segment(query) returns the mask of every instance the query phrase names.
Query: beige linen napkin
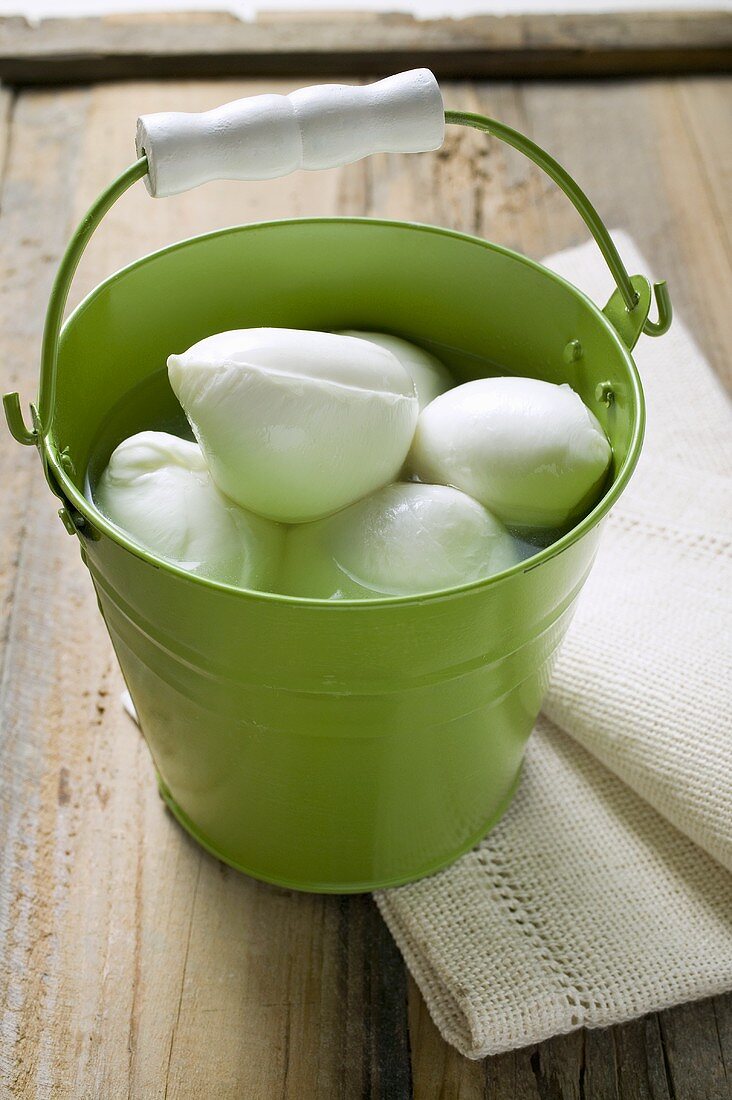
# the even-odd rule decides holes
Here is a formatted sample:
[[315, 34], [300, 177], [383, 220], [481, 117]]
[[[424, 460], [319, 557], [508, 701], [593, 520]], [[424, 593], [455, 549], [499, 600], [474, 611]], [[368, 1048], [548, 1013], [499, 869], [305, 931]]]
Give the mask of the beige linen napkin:
[[[486, 839], [449, 869], [421, 882], [377, 894], [377, 902], [444, 1037], [473, 1059], [535, 1042], [581, 1026], [603, 1026], [732, 987], [732, 734], [729, 683], [732, 576], [732, 511], [730, 493], [730, 420], [726, 397], [678, 317], [669, 334], [656, 340], [642, 336], [635, 353], [649, 404], [646, 446], [633, 482], [607, 521], [599, 555], [562, 650], [543, 713], [530, 742], [522, 782], [512, 807]], [[593, 242], [552, 257], [546, 263], [602, 303], [613, 289]], [[648, 266], [622, 232], [614, 236], [631, 272], [648, 273]]]

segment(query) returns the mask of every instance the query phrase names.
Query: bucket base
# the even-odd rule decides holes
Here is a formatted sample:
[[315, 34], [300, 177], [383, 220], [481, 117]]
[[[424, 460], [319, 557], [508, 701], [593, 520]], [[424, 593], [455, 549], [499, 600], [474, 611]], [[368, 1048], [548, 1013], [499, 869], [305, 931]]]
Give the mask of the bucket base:
[[159, 794], [175, 819], [197, 843], [217, 859], [251, 878], [286, 889], [309, 893], [334, 894], [357, 894], [395, 887], [419, 880], [442, 870], [453, 863], [483, 839], [499, 821], [510, 805], [521, 779], [522, 769], [521, 765], [508, 793], [496, 812], [490, 816], [477, 832], [445, 859], [427, 865], [407, 875], [388, 880], [356, 883], [337, 883], [295, 882], [259, 873], [230, 859], [213, 845], [176, 803], [167, 787], [156, 771]]

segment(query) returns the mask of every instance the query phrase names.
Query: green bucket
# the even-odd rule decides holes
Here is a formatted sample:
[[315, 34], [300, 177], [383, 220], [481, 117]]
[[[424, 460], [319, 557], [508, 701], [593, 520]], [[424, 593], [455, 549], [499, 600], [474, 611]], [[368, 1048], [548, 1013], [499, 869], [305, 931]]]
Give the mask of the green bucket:
[[[474, 845], [501, 816], [516, 789], [527, 738], [537, 717], [556, 653], [595, 555], [602, 521], [632, 474], [643, 438], [643, 396], [630, 351], [641, 330], [660, 333], [670, 321], [666, 290], [657, 286], [660, 321], [647, 321], [651, 288], [639, 275], [630, 280], [594, 210], [558, 165], [524, 138], [488, 119], [448, 113], [446, 119], [500, 134], [546, 168], [575, 202], [619, 276], [620, 288], [603, 312], [571, 284], [523, 256], [473, 237], [424, 225], [355, 218], [303, 219], [238, 227], [193, 238], [143, 258], [97, 286], [58, 332], [71, 276], [85, 243], [104, 212], [147, 168], [142, 157], [93, 206], [63, 260], [49, 309], [40, 394], [30, 431], [23, 422], [16, 393], [4, 400], [10, 428], [21, 442], [37, 444], [64, 523], [77, 539], [153, 759], [162, 797], [183, 826], [218, 858], [259, 879], [302, 890], [346, 892], [396, 885], [436, 871]], [[164, 371], [165, 357], [216, 331], [249, 326], [390, 330], [438, 352], [460, 381], [492, 373], [521, 374], [571, 385], [597, 416], [612, 443], [614, 460], [609, 490], [588, 517], [551, 547], [490, 580], [416, 597], [333, 603], [239, 590], [195, 576], [139, 548], [96, 510], [85, 496], [85, 476], [128, 434], [172, 422], [179, 414]]]

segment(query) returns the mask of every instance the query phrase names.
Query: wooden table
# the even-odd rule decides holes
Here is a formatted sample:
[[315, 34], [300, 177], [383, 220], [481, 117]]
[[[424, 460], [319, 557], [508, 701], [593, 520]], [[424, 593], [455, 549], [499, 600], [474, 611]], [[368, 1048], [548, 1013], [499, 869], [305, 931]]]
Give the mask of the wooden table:
[[[4, 729], [0, 833], [4, 858], [0, 898], [0, 1077], [4, 1096], [79, 1098], [356, 1098], [602, 1098], [708, 1100], [732, 1096], [732, 996], [680, 1007], [611, 1030], [579, 1033], [481, 1062], [468, 1062], [442, 1041], [369, 897], [315, 897], [270, 888], [236, 874], [197, 848], [162, 809], [145, 745], [118, 705], [121, 680], [76, 543], [65, 534], [35, 456], [0, 431], [2, 510], [0, 586], [4, 649], [0, 705]], [[614, 82], [456, 84], [445, 88], [448, 104], [488, 112], [528, 132], [557, 155], [585, 186], [609, 225], [628, 229], [671, 288], [675, 304], [719, 372], [731, 378], [730, 229], [732, 165], [730, 80], [698, 77]], [[105, 225], [80, 268], [74, 300], [112, 270], [169, 241], [228, 223], [302, 214], [371, 213], [429, 221], [487, 236], [536, 257], [585, 239], [586, 231], [564, 197], [518, 155], [473, 133], [455, 131], [436, 157], [378, 157], [329, 173], [301, 174], [267, 184], [215, 184], [173, 199], [153, 203], [140, 184]], [[0, 332], [4, 388], [34, 394], [43, 310], [64, 243], [92, 197], [131, 159], [136, 114], [161, 109], [199, 110], [251, 93], [289, 90], [302, 81], [132, 83], [0, 93]]]

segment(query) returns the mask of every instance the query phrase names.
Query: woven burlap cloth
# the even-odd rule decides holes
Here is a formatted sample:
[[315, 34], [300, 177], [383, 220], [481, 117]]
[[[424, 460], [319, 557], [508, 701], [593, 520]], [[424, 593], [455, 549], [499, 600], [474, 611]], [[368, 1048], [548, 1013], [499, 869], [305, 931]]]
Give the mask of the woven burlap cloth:
[[[732, 579], [732, 514], [729, 473], [732, 436], [728, 404], [706, 361], [679, 317], [668, 334], [658, 340], [642, 336], [635, 352], [648, 400], [648, 434], [636, 475], [606, 523], [601, 548], [562, 650], [542, 715], [530, 741], [521, 785], [509, 811], [484, 841], [447, 870], [414, 884], [377, 894], [377, 902], [443, 1036], [467, 1057], [476, 1058], [529, 1044], [583, 1026], [602, 1026], [732, 988], [732, 705], [729, 692]], [[602, 304], [613, 288], [595, 245], [590, 243], [549, 258], [546, 263]], [[630, 272], [648, 273], [649, 267], [627, 237], [614, 234]]]

